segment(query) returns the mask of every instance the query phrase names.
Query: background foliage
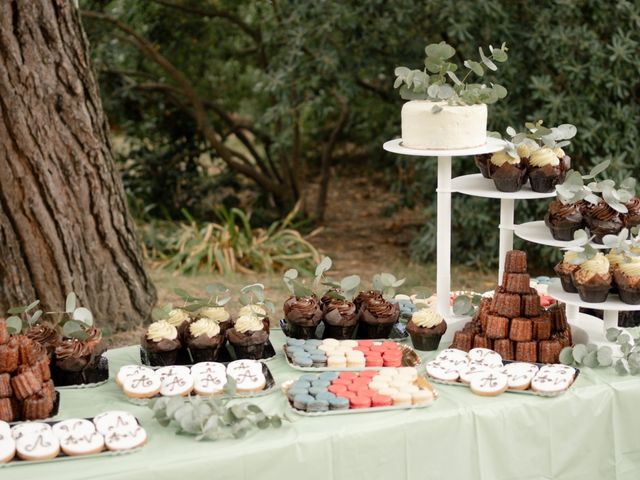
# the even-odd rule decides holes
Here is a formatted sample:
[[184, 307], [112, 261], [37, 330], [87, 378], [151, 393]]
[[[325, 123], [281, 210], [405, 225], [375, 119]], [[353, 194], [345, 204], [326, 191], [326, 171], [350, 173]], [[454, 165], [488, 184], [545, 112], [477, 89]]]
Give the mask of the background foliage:
[[[245, 156], [252, 167], [274, 181], [274, 190], [232, 167], [202, 133], [188, 100], [167, 72], [131, 42], [131, 36], [108, 22], [85, 17], [107, 111], [114, 126], [127, 140], [121, 149], [127, 190], [148, 215], [179, 218], [184, 207], [199, 220], [215, 219], [215, 204], [252, 209], [257, 224], [282, 216], [302, 197], [309, 213], [322, 216], [322, 197], [305, 198], [309, 179], [330, 180], [330, 164], [355, 164], [362, 170], [385, 169], [400, 198], [397, 205], [389, 205], [388, 214], [401, 205], [425, 205], [426, 226], [413, 243], [413, 255], [418, 260], [432, 261], [435, 251], [435, 169], [432, 161], [397, 157], [383, 153], [381, 143], [399, 134], [401, 100], [393, 88], [393, 70], [398, 65], [421, 68], [425, 44], [445, 40], [456, 47], [461, 58], [476, 56], [477, 46], [507, 42], [510, 59], [501, 67], [499, 82], [510, 90], [507, 98], [490, 107], [489, 129], [502, 131], [541, 118], [549, 125], [569, 122], [578, 126], [578, 135], [568, 151], [576, 167], [583, 170], [607, 157], [613, 159], [611, 174], [616, 177], [640, 171], [637, 152], [640, 111], [640, 3], [629, 1], [604, 2], [597, 0], [515, 1], [437, 0], [418, 2], [409, 0], [325, 1], [312, 2], [284, 1], [185, 0], [155, 1], [81, 1], [83, 9], [104, 12], [125, 22], [186, 76], [207, 107], [207, 118], [225, 146]], [[453, 203], [454, 247], [458, 260], [483, 266], [495, 260], [497, 239], [498, 205], [495, 201], [456, 196]], [[516, 221], [541, 218], [547, 202], [520, 202]], [[454, 175], [475, 172], [471, 159], [454, 160]], [[541, 258], [547, 265], [553, 250], [543, 250]], [[256, 155], [237, 136], [243, 131]], [[465, 231], [483, 232], [479, 235], [464, 235]]]

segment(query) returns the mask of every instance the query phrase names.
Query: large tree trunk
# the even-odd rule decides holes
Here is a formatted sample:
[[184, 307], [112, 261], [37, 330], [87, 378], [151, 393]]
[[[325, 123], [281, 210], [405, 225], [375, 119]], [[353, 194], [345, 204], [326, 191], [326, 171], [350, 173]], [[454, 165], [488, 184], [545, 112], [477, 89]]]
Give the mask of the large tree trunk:
[[12, 305], [22, 305], [39, 298], [46, 309], [61, 309], [67, 292], [75, 291], [81, 304], [91, 309], [99, 324], [117, 329], [127, 328], [148, 318], [156, 299], [155, 290], [145, 272], [135, 236], [134, 226], [128, 214], [123, 187], [112, 156], [107, 123], [77, 10], [70, 0], [0, 0], [0, 314]]

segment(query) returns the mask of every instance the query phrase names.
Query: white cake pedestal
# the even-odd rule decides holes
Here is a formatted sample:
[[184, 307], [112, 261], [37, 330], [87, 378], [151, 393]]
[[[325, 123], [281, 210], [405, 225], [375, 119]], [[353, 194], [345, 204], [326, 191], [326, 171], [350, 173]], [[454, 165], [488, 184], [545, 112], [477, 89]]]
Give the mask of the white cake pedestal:
[[487, 143], [480, 147], [468, 149], [444, 150], [428, 150], [414, 149], [403, 147], [401, 138], [386, 142], [383, 146], [384, 150], [397, 154], [424, 157], [437, 157], [438, 166], [437, 201], [437, 277], [436, 282], [437, 310], [447, 321], [448, 326], [447, 331], [443, 338], [443, 342], [450, 341], [453, 337], [453, 333], [458, 330], [462, 323], [468, 321], [469, 317], [462, 317], [453, 315], [450, 305], [451, 277], [451, 193], [456, 190], [452, 190], [451, 167], [452, 157], [476, 155], [495, 152], [504, 148], [503, 141], [492, 138], [487, 138]]
[[529, 184], [525, 184], [522, 189], [516, 192], [501, 192], [496, 189], [493, 180], [484, 178], [481, 174], [473, 174], [457, 177], [452, 180], [452, 189], [457, 192], [467, 195], [486, 198], [500, 199], [501, 204], [499, 230], [500, 228], [499, 262], [498, 284], [501, 284], [504, 270], [504, 264], [506, 252], [513, 249], [514, 219], [516, 200], [540, 199], [554, 197], [556, 192], [544, 193], [533, 192]]

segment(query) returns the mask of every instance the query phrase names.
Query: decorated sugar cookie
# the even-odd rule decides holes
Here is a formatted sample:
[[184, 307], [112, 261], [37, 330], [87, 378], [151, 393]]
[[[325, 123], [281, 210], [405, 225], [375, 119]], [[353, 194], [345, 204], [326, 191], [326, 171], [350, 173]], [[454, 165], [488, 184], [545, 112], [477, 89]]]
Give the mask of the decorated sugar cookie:
[[137, 426], [133, 428], [124, 428], [115, 430], [106, 435], [105, 436], [105, 444], [107, 448], [112, 451], [120, 451], [134, 449], [144, 444], [147, 439], [146, 431], [141, 426]]
[[92, 433], [78, 436], [73, 435], [65, 437], [60, 440], [60, 445], [62, 450], [66, 455], [73, 456], [95, 454], [101, 452], [104, 448], [104, 437], [96, 431]]
[[5, 463], [11, 460], [15, 455], [15, 441], [12, 435], [11, 429], [7, 423], [3, 421], [0, 421], [0, 464]]
[[89, 420], [81, 418], [77, 418], [75, 419], [69, 419], [58, 422], [52, 426], [52, 430], [55, 436], [61, 440], [64, 438], [71, 436], [77, 437], [89, 435], [96, 431], [95, 425]]
[[98, 432], [106, 436], [106, 435], [115, 430], [125, 429], [129, 429], [137, 427], [138, 423], [134, 415], [124, 411], [106, 411], [94, 417], [93, 422]]
[[468, 360], [467, 352], [457, 349], [453, 348], [449, 348], [444, 350], [437, 355], [436, 360], [443, 361], [451, 361], [455, 363], [466, 363]]
[[529, 388], [532, 380], [539, 370], [537, 366], [533, 364], [524, 362], [516, 362], [505, 365], [501, 372], [506, 374], [508, 378], [508, 388], [516, 390], [525, 390]]
[[203, 373], [194, 376], [194, 390], [199, 395], [206, 395], [204, 396], [221, 394], [227, 382], [226, 373], [218, 374], [211, 372]]
[[540, 373], [551, 373], [556, 374], [562, 377], [570, 379], [572, 381], [576, 373], [576, 369], [572, 367], [566, 365], [558, 364], [549, 364], [541, 367], [540, 369]]
[[477, 375], [483, 375], [487, 373], [493, 369], [481, 363], [474, 362], [470, 362], [463, 368], [459, 370], [460, 376], [460, 381], [466, 384], [470, 384], [473, 378]]
[[474, 348], [469, 351], [468, 356], [469, 360], [472, 362], [482, 363], [483, 364], [490, 367], [502, 367], [502, 359], [501, 355], [492, 350], [484, 348]]
[[186, 375], [185, 373], [168, 376], [166, 376], [162, 382], [160, 389], [160, 394], [164, 396], [187, 396], [193, 389], [194, 381], [192, 376], [187, 369]]
[[258, 371], [262, 372], [262, 363], [258, 361], [254, 360], [246, 359], [241, 360], [237, 360], [229, 363], [226, 370], [228, 375], [233, 376], [237, 372], [243, 372], [247, 370]]
[[24, 422], [13, 426], [11, 429], [12, 435], [16, 441], [24, 435], [27, 435], [39, 433], [48, 433], [52, 432], [51, 426], [45, 423], [41, 422]]
[[[444, 381], [456, 381], [459, 377], [459, 368], [454, 362], [450, 361], [434, 361], [427, 362], [426, 369], [428, 375], [436, 379]], [[393, 388], [393, 383], [391, 385]]]
[[474, 376], [471, 380], [470, 386], [472, 391], [478, 395], [489, 396], [496, 396], [506, 391], [508, 383], [508, 376], [496, 369], [495, 369], [487, 372], [482, 375]]
[[541, 369], [534, 377], [531, 382], [531, 388], [535, 391], [545, 394], [557, 393], [568, 389], [573, 379], [568, 374], [550, 370], [544, 371]]
[[186, 376], [190, 375], [190, 371], [189, 367], [179, 365], [175, 366], [167, 366], [157, 369], [156, 373], [159, 377], [162, 383], [168, 377], [179, 375], [180, 376]]
[[31, 433], [20, 436], [16, 441], [16, 450], [18, 457], [24, 460], [45, 460], [54, 458], [60, 453], [60, 444], [58, 439], [51, 430], [48, 431], [42, 431], [38, 433]]
[[236, 366], [233, 370], [227, 369], [228, 375], [236, 381], [236, 390], [241, 393], [254, 392], [265, 389], [266, 380], [262, 370], [262, 364], [259, 362], [256, 363], [244, 366], [245, 368], [241, 366]]
[[192, 375], [196, 376], [202, 374], [210, 373], [216, 375], [226, 376], [226, 369], [224, 364], [216, 362], [202, 362], [194, 364], [191, 368]]
[[117, 385], [122, 386], [124, 382], [127, 378], [141, 374], [146, 372], [150, 372], [154, 371], [150, 368], [142, 365], [126, 365], [121, 367], [116, 377], [115, 381]]
[[128, 396], [134, 398], [148, 398], [157, 394], [160, 390], [162, 382], [156, 372], [151, 372], [143, 372], [137, 375], [134, 375], [126, 378], [122, 386], [124, 393]]

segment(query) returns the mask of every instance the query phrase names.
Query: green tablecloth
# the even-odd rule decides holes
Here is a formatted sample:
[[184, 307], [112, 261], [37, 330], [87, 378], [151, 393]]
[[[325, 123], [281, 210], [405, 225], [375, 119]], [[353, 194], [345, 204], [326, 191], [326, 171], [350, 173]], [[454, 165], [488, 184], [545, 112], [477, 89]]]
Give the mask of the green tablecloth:
[[[149, 434], [149, 441], [140, 452], [120, 456], [1, 468], [1, 480], [36, 478], [61, 479], [126, 479], [166, 480], [212, 478], [219, 480], [288, 480], [295, 477], [307, 480], [348, 479], [391, 479], [410, 478], [433, 479], [639, 479], [640, 472], [640, 378], [620, 377], [611, 371], [584, 369], [574, 386], [565, 394], [556, 398], [542, 398], [508, 393], [492, 398], [475, 396], [467, 388], [437, 385], [441, 397], [432, 407], [418, 410], [336, 416], [329, 418], [302, 418], [277, 430], [258, 431], [244, 439], [197, 443], [192, 437], [176, 435], [172, 429], [161, 427], [153, 420], [150, 409], [130, 404], [113, 381], [94, 389], [62, 390], [59, 418], [92, 416], [104, 410], [125, 409], [136, 415]], [[284, 338], [280, 331], [273, 331], [271, 337], [279, 355], [267, 363], [279, 384], [300, 374], [286, 366], [280, 347]], [[138, 346], [108, 351], [112, 379], [121, 365], [139, 362]], [[254, 400], [271, 413], [285, 410], [285, 399], [279, 390], [274, 394]], [[435, 353], [422, 355], [426, 359], [434, 357]]]

